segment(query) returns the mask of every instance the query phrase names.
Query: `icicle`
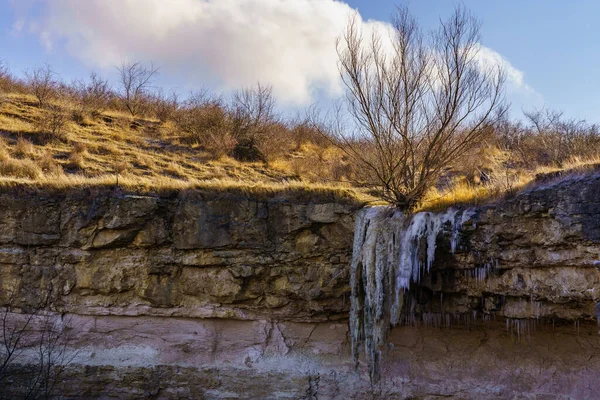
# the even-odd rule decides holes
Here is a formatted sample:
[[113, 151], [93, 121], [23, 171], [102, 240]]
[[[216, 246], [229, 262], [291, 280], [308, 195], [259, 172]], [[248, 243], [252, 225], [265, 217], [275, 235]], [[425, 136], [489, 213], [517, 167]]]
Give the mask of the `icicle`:
[[[425, 325], [450, 325], [451, 321], [450, 314], [437, 316], [421, 313], [412, 297], [407, 295], [411, 284], [419, 282], [423, 274], [430, 272], [434, 262], [438, 237], [445, 229], [449, 229], [451, 240], [451, 250], [453, 254], [458, 246], [461, 226], [472, 217], [473, 212], [466, 211], [459, 215], [458, 210], [451, 209], [441, 214], [426, 212], [416, 213], [408, 222], [403, 212], [387, 207], [371, 207], [363, 210], [357, 214], [350, 272], [350, 284], [352, 292], [350, 318], [350, 330], [353, 358], [357, 364], [360, 353], [364, 351], [371, 378], [377, 381], [379, 374], [379, 363], [390, 326], [400, 323], [414, 325], [422, 321]], [[484, 280], [489, 266], [484, 272], [478, 272], [478, 279]]]
[[350, 282], [352, 293], [350, 319], [350, 329], [353, 356], [356, 363], [363, 347], [372, 378], [376, 380], [379, 374], [379, 361], [389, 328], [390, 309], [386, 309], [386, 304], [390, 303], [392, 284], [395, 272], [397, 261], [394, 250], [397, 246], [397, 239], [401, 233], [404, 217], [402, 213], [386, 207], [373, 207], [361, 211], [357, 217], [355, 228], [355, 234], [350, 272]]

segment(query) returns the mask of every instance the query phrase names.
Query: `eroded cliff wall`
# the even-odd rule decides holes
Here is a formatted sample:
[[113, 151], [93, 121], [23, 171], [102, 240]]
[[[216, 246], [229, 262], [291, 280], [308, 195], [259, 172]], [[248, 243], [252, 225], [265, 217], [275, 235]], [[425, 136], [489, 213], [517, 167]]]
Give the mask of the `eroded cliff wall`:
[[259, 318], [301, 321], [320, 321], [344, 318], [347, 311], [347, 267], [351, 251], [354, 212], [358, 206], [310, 201], [299, 203], [283, 199], [261, 200], [232, 196], [212, 198], [200, 193], [192, 193], [169, 199], [146, 196], [113, 195], [109, 192], [95, 195], [76, 193], [65, 196], [4, 195], [0, 197], [0, 285], [2, 301], [10, 299], [12, 305], [24, 308], [41, 306], [51, 311], [92, 315], [145, 315], [255, 320]]
[[[460, 232], [460, 244], [454, 256], [450, 254], [447, 235], [440, 237], [433, 272], [423, 278], [415, 304], [416, 325], [394, 328], [386, 349], [383, 378], [373, 387], [363, 365], [356, 372], [350, 356], [347, 319], [350, 293], [348, 279], [356, 206], [324, 199], [262, 198], [189, 193], [167, 197], [127, 196], [113, 192], [56, 194], [4, 194], [0, 196], [0, 298], [20, 318], [35, 308], [52, 313], [71, 328], [73, 358], [58, 387], [66, 398], [433, 398], [444, 396], [460, 398], [594, 398], [600, 391], [600, 344], [594, 309], [600, 288], [600, 273], [597, 266], [600, 237], [600, 175], [560, 181], [522, 194], [513, 199], [478, 209]], [[512, 329], [519, 319], [535, 322], [522, 331]], [[429, 321], [443, 321], [424, 326], [423, 313], [430, 313]], [[446, 314], [455, 322], [446, 327]]]
[[[445, 235], [436, 251], [436, 262], [430, 275], [424, 276], [421, 285], [424, 290], [419, 309], [435, 312], [476, 312], [515, 319], [595, 320], [600, 309], [595, 307], [600, 298], [600, 175], [570, 176], [562, 180], [542, 184], [521, 193], [514, 198], [471, 210], [470, 216], [461, 227], [459, 243], [454, 254], [449, 251], [449, 233]], [[438, 298], [442, 292], [445, 304]]]

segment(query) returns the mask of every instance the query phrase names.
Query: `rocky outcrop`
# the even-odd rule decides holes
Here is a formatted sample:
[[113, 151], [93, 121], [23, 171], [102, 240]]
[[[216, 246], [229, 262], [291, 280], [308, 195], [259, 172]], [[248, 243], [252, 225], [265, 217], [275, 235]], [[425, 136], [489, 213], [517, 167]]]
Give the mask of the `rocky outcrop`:
[[[436, 254], [438, 260], [431, 275], [425, 278], [423, 285], [433, 293], [444, 293], [445, 312], [477, 312], [518, 319], [564, 319], [574, 321], [581, 319], [596, 320], [595, 306], [600, 299], [600, 174], [572, 177], [524, 191], [514, 198], [476, 209], [469, 220], [463, 224], [460, 245], [453, 256], [449, 253], [449, 245], [438, 247]], [[440, 303], [432, 307], [440, 311]]]
[[67, 196], [24, 196], [4, 195], [0, 199], [0, 300], [21, 308], [42, 308], [55, 312], [88, 315], [147, 315], [204, 318], [256, 319], [260, 318], [315, 322], [345, 318], [348, 309], [344, 298], [348, 291], [346, 268], [350, 257], [355, 205], [316, 201], [299, 203], [283, 199], [258, 200], [236, 196], [209, 198], [199, 193], [192, 193], [174, 198], [103, 194], [92, 196], [78, 193]]
[[[32, 309], [51, 316], [69, 328], [72, 359], [57, 387], [65, 398], [149, 398], [172, 399], [227, 398], [432, 398], [446, 397], [488, 399], [520, 398], [595, 398], [600, 389], [600, 362], [595, 355], [600, 345], [594, 310], [600, 296], [599, 250], [600, 246], [600, 175], [594, 174], [547, 184], [507, 200], [475, 210], [459, 232], [455, 255], [450, 252], [451, 231], [439, 235], [432, 273], [424, 275], [410, 303], [412, 317], [393, 330], [384, 353], [382, 379], [373, 387], [363, 363], [355, 370], [348, 337], [349, 273], [355, 214], [360, 206], [328, 199], [263, 198], [246, 195], [222, 195], [192, 192], [166, 196], [135, 196], [109, 192], [57, 194], [4, 194], [0, 196], [0, 301], [11, 306], [11, 320], [22, 320]], [[5, 384], [3, 395], [12, 397]]]

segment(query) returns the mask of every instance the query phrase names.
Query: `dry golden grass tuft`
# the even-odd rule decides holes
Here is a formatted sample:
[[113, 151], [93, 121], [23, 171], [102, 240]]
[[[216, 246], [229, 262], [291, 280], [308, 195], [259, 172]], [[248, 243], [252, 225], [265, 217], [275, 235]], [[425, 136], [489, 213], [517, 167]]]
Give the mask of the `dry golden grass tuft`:
[[36, 152], [35, 146], [29, 141], [21, 136], [19, 136], [17, 140], [16, 144], [14, 148], [14, 153], [17, 157], [22, 158], [29, 157], [33, 156]]

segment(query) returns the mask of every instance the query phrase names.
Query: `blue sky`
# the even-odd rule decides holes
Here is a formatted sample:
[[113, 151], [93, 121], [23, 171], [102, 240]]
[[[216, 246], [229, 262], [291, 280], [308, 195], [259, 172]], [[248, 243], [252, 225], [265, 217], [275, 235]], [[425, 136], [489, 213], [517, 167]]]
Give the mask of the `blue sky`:
[[[245, 0], [223, 0], [208, 3], [202, 0], [35, 0], [0, 0], [0, 58], [5, 60], [16, 75], [37, 64], [47, 62], [66, 80], [85, 77], [93, 68], [112, 78], [119, 60], [131, 59], [152, 60], [161, 66], [160, 85], [183, 92], [202, 87], [227, 90], [258, 81], [272, 83], [276, 93], [289, 108], [298, 108], [317, 100], [326, 101], [339, 95], [340, 88], [336, 79], [335, 54], [331, 52], [332, 43], [350, 7], [358, 10], [363, 20], [388, 21], [397, 1], [347, 0], [347, 6], [330, 0]], [[556, 0], [498, 1], [464, 0], [463, 4], [482, 21], [482, 44], [500, 55], [516, 71], [522, 75], [523, 84], [509, 86], [508, 99], [513, 105], [511, 113], [518, 118], [521, 109], [544, 106], [564, 111], [566, 115], [600, 122], [600, 23], [600, 2], [595, 0], [560, 1]], [[455, 2], [447, 0], [411, 0], [408, 6], [424, 28], [434, 29], [440, 18], [451, 14]]]
[[[525, 80], [543, 99], [541, 103], [551, 108], [562, 110], [568, 115], [579, 118], [586, 118], [594, 122], [600, 122], [600, 26], [600, 1], [594, 0], [563, 1], [559, 0], [498, 0], [494, 1], [464, 0], [463, 4], [482, 21], [482, 43], [498, 52], [524, 73]], [[442, 0], [414, 0], [409, 3], [412, 11], [419, 19], [423, 26], [434, 27], [440, 16], [450, 14], [455, 3]], [[384, 19], [397, 2], [387, 1], [352, 0], [347, 2], [353, 7], [358, 8], [366, 18]], [[519, 102], [524, 108], [530, 103], [540, 103], [534, 96], [513, 96], [513, 113], [519, 113]]]

